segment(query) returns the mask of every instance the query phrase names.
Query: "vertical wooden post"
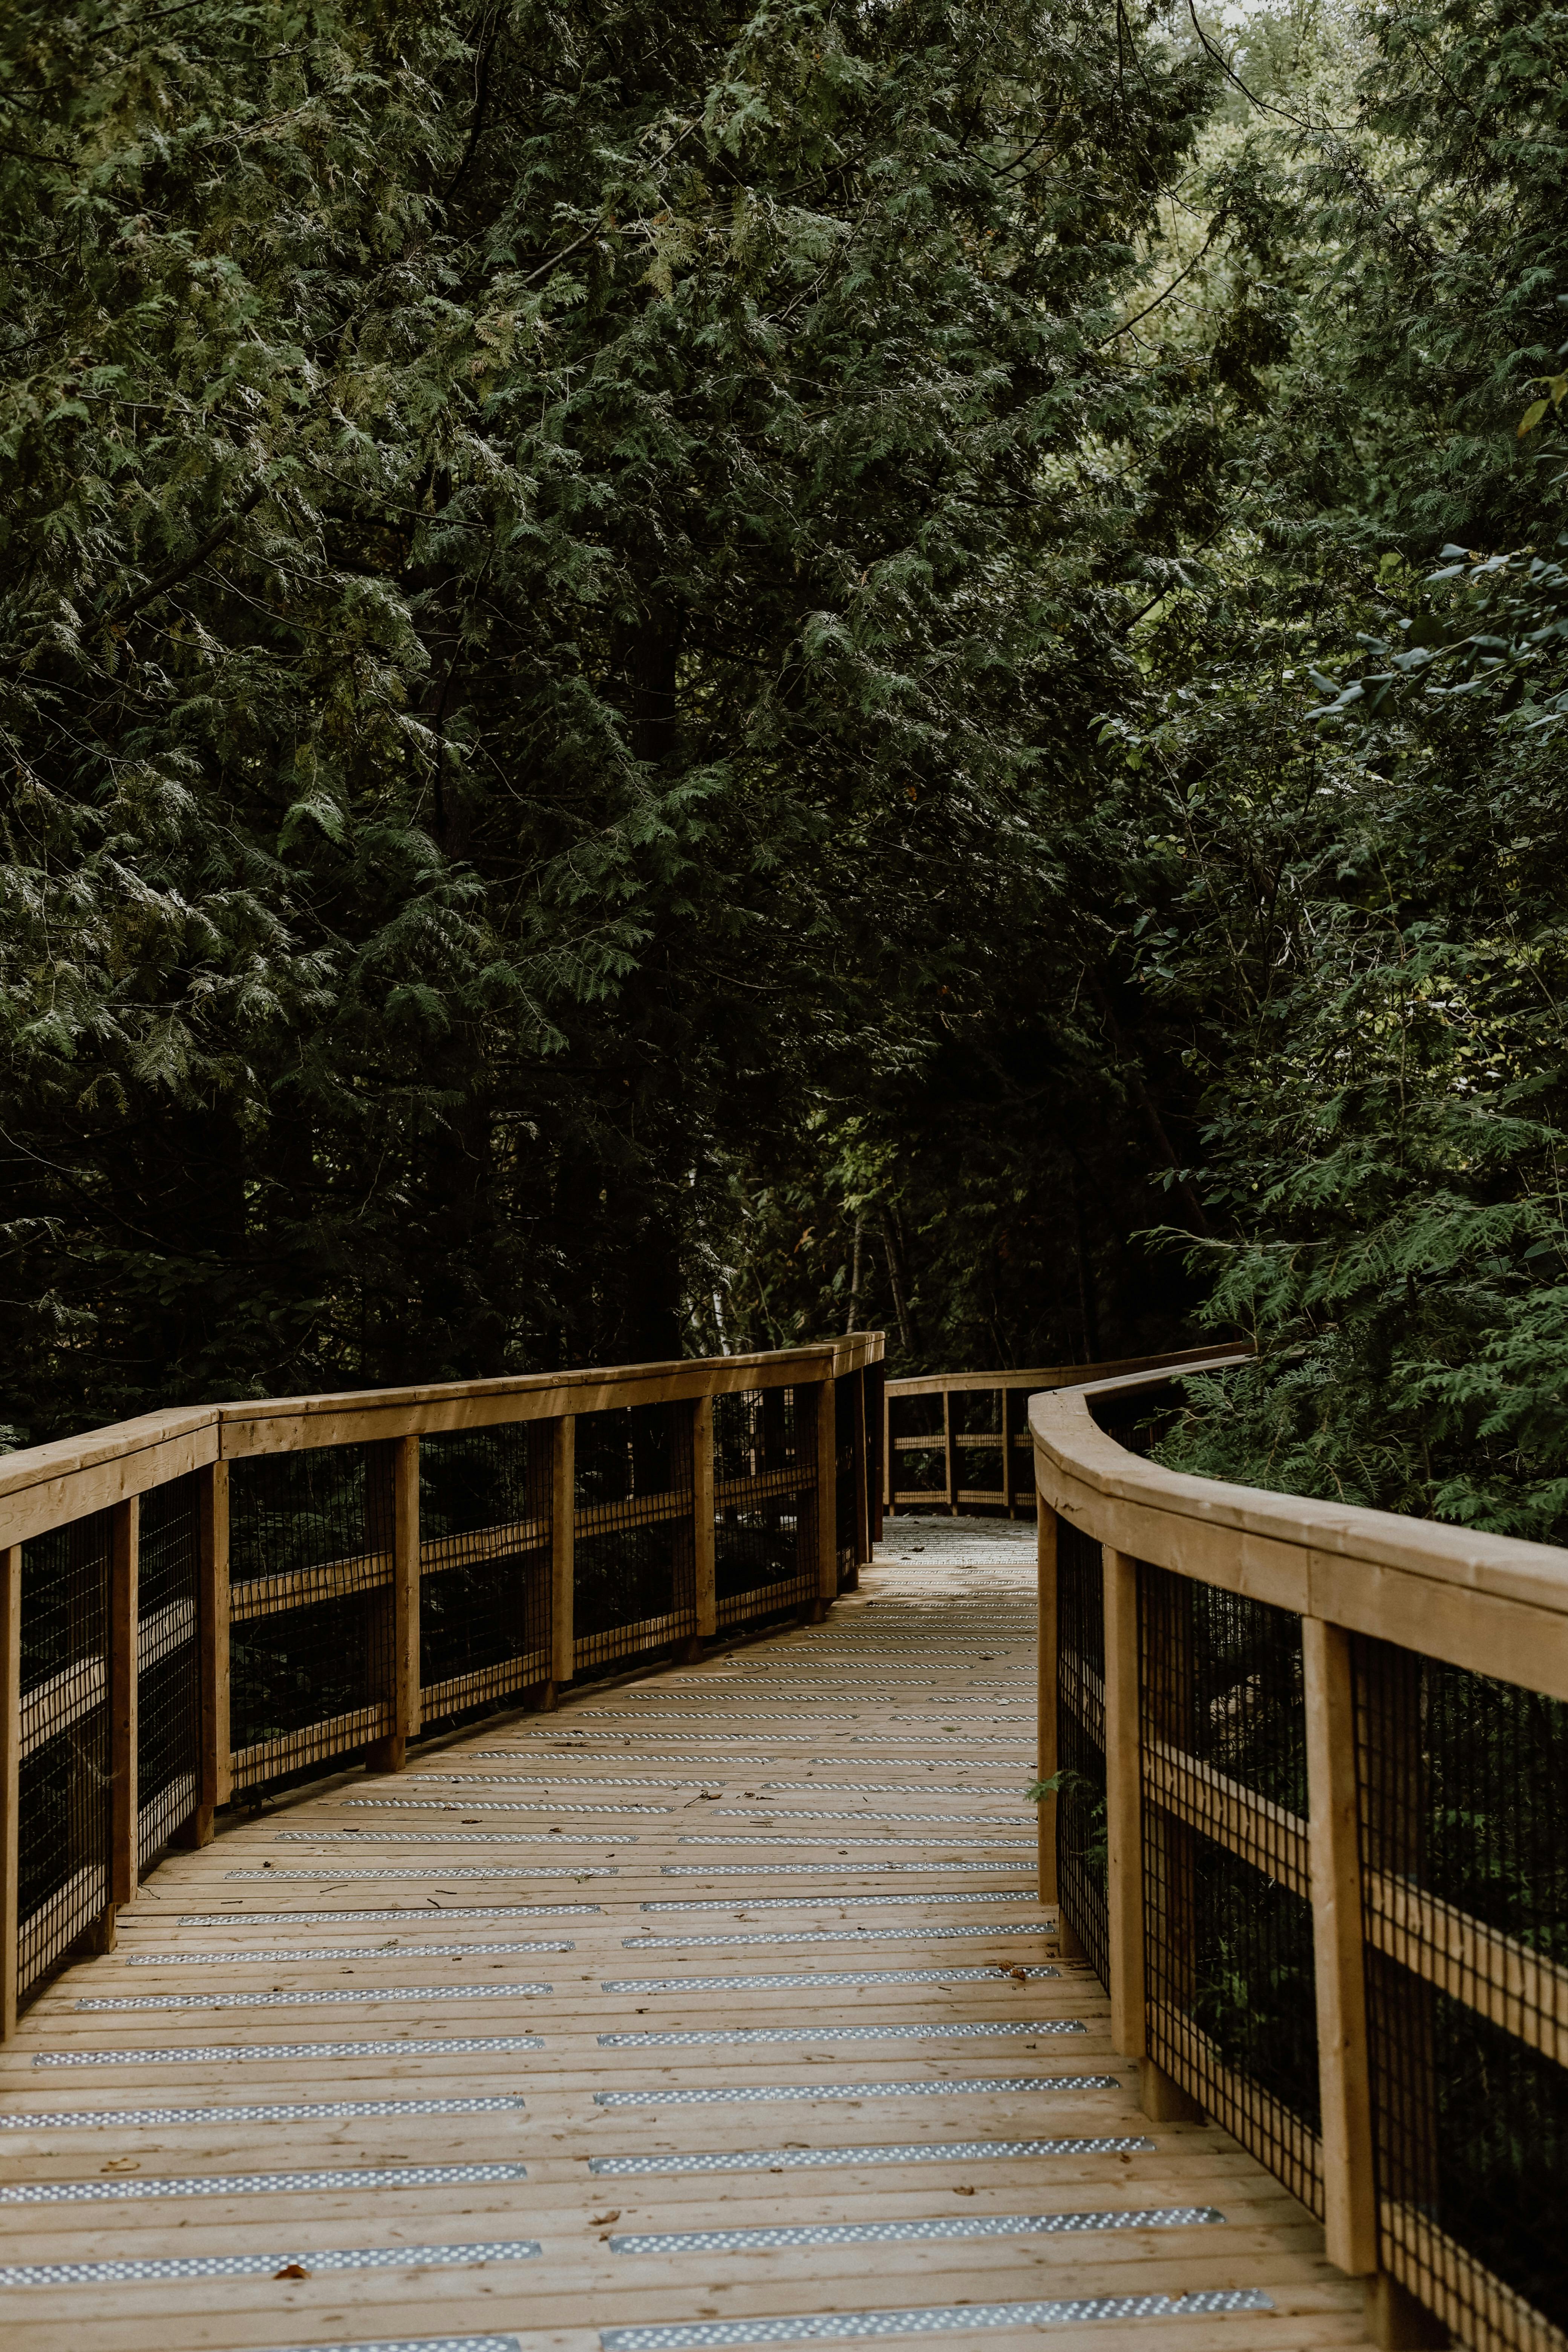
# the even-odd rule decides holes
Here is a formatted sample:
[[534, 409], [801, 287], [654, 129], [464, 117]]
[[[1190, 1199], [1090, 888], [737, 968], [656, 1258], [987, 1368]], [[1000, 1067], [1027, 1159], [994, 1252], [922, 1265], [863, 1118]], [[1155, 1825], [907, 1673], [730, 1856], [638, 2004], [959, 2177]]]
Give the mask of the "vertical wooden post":
[[1301, 1627], [1310, 1832], [1310, 1870], [1325, 2200], [1325, 2243], [1329, 2259], [1350, 2274], [1364, 2275], [1377, 2269], [1377, 2215], [1366, 2017], [1360, 1862], [1354, 1693], [1349, 1635], [1341, 1628], [1307, 1617]]
[[819, 1613], [824, 1613], [837, 1598], [837, 1423], [835, 1380], [830, 1361], [826, 1377], [816, 1385], [816, 1461], [817, 1507], [817, 1558]]
[[942, 1391], [942, 1421], [945, 1474], [945, 1498], [950, 1516], [956, 1517], [959, 1514], [957, 1476], [952, 1418], [952, 1392], [945, 1385]]
[[885, 1365], [880, 1360], [867, 1368], [867, 1425], [869, 1454], [868, 1486], [869, 1501], [868, 1559], [874, 1555], [875, 1546], [882, 1538], [888, 1460]]
[[139, 1497], [132, 1496], [112, 1506], [108, 1642], [108, 1685], [110, 1714], [110, 1832], [108, 1937], [111, 1937], [113, 1911], [133, 1899], [138, 1879], [138, 1763]]
[[692, 1409], [693, 1533], [697, 1633], [698, 1641], [712, 1637], [717, 1632], [713, 1411], [712, 1395], [699, 1397]]
[[552, 1680], [557, 1686], [572, 1682], [574, 1674], [574, 1584], [575, 1486], [574, 1454], [574, 1418], [567, 1414], [554, 1421], [552, 1469]]
[[16, 2031], [18, 1997], [19, 1942], [19, 1789], [21, 1760], [21, 1615], [22, 1548], [18, 1545], [0, 1549], [0, 2041], [10, 2041]]
[[[1042, 1782], [1052, 1780], [1058, 1770], [1058, 1627], [1057, 1580], [1058, 1522], [1055, 1510], [1039, 1497], [1037, 1547], [1037, 1776]], [[1056, 1906], [1059, 1901], [1057, 1847], [1058, 1798], [1053, 1794], [1040, 1800], [1037, 1809], [1038, 1899], [1042, 1905]]]
[[195, 1613], [199, 1690], [198, 1748], [195, 1801], [191, 1816], [172, 1833], [171, 1844], [198, 1848], [212, 1840], [215, 1808], [228, 1800], [230, 1787], [228, 1641], [227, 1465], [220, 1460], [198, 1472]]
[[1004, 1381], [1001, 1391], [1001, 1428], [1003, 1453], [1003, 1495], [1008, 1520], [1016, 1520], [1017, 1509], [1015, 1474], [1015, 1437], [1017, 1422], [1017, 1402], [1023, 1392], [1015, 1391]]
[[197, 1841], [204, 1843], [210, 1837], [213, 1810], [229, 1803], [232, 1792], [232, 1756], [230, 1725], [230, 1682], [229, 1464], [220, 1459], [202, 1470], [198, 1503], [198, 1632], [202, 1666], [202, 1720]]
[[[888, 1391], [884, 1363], [881, 1369], [880, 1387], [881, 1442], [881, 1516], [896, 1516], [896, 1507], [893, 1502], [893, 1466], [894, 1452], [891, 1429], [891, 1400]], [[876, 1532], [879, 1540], [883, 1533], [880, 1517]]]
[[379, 1530], [382, 1541], [390, 1543], [393, 1571], [388, 1620], [391, 1649], [388, 1691], [393, 1717], [391, 1732], [366, 1745], [366, 1767], [374, 1773], [395, 1773], [404, 1769], [408, 1738], [416, 1736], [422, 1721], [419, 1638], [420, 1538], [419, 1528], [419, 1437], [416, 1434], [385, 1441], [384, 1480]]
[[1129, 1556], [1105, 1546], [1102, 1550], [1105, 1640], [1105, 1752], [1107, 1784], [1109, 1963], [1112, 2045], [1124, 2058], [1141, 2061], [1146, 2054], [1142, 1827], [1140, 1688], [1137, 1563]]
[[860, 1566], [868, 1563], [871, 1557], [870, 1538], [871, 1508], [869, 1486], [870, 1451], [867, 1423], [868, 1385], [865, 1368], [849, 1375], [849, 1390], [854, 1507], [854, 1565], [851, 1576], [851, 1589], [858, 1589]]

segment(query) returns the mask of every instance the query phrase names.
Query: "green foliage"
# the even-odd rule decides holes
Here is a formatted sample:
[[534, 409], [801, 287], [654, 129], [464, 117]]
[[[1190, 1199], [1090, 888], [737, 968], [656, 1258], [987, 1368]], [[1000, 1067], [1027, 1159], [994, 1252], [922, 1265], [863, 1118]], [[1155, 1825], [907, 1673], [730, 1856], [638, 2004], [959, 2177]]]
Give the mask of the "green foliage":
[[25, 0], [0, 30], [0, 447], [5, 1202], [12, 1409], [32, 1433], [179, 1396], [676, 1350], [694, 1338], [731, 1163], [795, 1134], [815, 1091], [920, 1059], [929, 996], [970, 970], [973, 910], [1009, 921], [1052, 807], [1084, 782], [1080, 716], [1119, 690], [1126, 506], [1094, 436], [1136, 429], [1150, 393], [1114, 349], [1117, 310], [1207, 99], [1208, 68], [1127, 16], [996, 1], [954, 20], [939, 5], [513, 9], [468, 23], [435, 0], [206, 0], [145, 17], [95, 0], [62, 15]]
[[153, 15], [24, 0], [0, 24], [0, 1020], [7, 1425], [25, 1438], [175, 1398], [784, 1343], [853, 1322], [889, 1329], [900, 1364], [1082, 1360], [1190, 1339], [1192, 1312], [1258, 1343], [1258, 1363], [1194, 1388], [1167, 1457], [1224, 1475], [1543, 1536], [1563, 1530], [1564, 816], [1554, 763], [1564, 710], [1563, 25], [1550, 8], [1289, 0], [1233, 29], [1148, 8], [801, 1], [452, 13], [445, 0], [205, 0]]

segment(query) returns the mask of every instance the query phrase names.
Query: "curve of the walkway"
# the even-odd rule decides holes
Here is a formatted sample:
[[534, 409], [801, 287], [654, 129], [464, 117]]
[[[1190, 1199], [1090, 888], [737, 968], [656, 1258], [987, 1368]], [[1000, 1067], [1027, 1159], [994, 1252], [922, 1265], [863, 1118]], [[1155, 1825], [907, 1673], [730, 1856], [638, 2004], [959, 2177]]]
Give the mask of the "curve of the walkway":
[[502, 1717], [416, 1759], [396, 1781], [348, 1776], [165, 1863], [122, 1917], [117, 1951], [71, 1969], [41, 1998], [0, 2060], [0, 2343], [12, 2352], [254, 2352], [255, 2347], [374, 2347], [384, 2352], [701, 2352], [708, 2347], [881, 2341], [1158, 2347], [1161, 2352], [1291, 2352], [1363, 2342], [1354, 2289], [1326, 2264], [1310, 2219], [1217, 2128], [1145, 2122], [1131, 2072], [1109, 2051], [1106, 2000], [1086, 1969], [1061, 1964], [1031, 1885], [1034, 1639], [1032, 1529], [904, 1520], [829, 1622], [637, 1684], [583, 1692], [553, 1716]]

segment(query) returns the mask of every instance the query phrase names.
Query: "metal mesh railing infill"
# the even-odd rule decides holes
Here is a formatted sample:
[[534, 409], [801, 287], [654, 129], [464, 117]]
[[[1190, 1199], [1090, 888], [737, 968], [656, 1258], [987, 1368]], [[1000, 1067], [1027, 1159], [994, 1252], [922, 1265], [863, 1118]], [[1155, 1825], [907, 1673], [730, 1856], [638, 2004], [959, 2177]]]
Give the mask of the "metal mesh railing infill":
[[195, 1808], [200, 1758], [201, 1679], [198, 1614], [200, 1478], [190, 1473], [146, 1494], [140, 1506], [137, 1659], [137, 1852], [139, 1870], [144, 1870]]
[[1558, 2352], [1568, 2338], [1568, 2272], [1563, 2220], [1568, 2210], [1568, 1849], [1562, 1810], [1568, 1785], [1568, 1705], [1384, 1642], [1353, 1643], [1370, 2065], [1382, 2263], [1476, 2352]]
[[24, 1992], [51, 1970], [73, 1941], [104, 1915], [110, 1900], [110, 1761], [109, 1696], [109, 1605], [112, 1521], [107, 1509], [70, 1523], [22, 1546], [18, 1897], [18, 1984]]
[[1058, 1618], [1058, 1759], [1057, 1844], [1058, 1892], [1063, 1923], [1077, 1938], [1101, 1984], [1109, 1982], [1108, 1839], [1105, 1748], [1103, 1563], [1100, 1545], [1064, 1518], [1058, 1522], [1057, 1565]]
[[580, 1415], [575, 1425], [576, 1527], [574, 1571], [575, 1664], [579, 1673], [694, 1637], [697, 1627], [694, 1531], [693, 1413], [690, 1405], [678, 1402], [626, 1407]]
[[353, 1753], [394, 1730], [391, 1486], [386, 1445], [355, 1444], [236, 1459], [230, 1472], [230, 1664], [234, 1789], [253, 1789]]
[[952, 1453], [952, 1481], [956, 1497], [963, 1508], [1005, 1507], [1009, 1500], [1007, 1483], [1009, 1470], [1005, 1442], [1006, 1409], [1005, 1390], [994, 1389], [953, 1391], [948, 1397]]
[[718, 1394], [713, 1401], [716, 1608], [721, 1629], [806, 1605], [817, 1595], [816, 1461], [816, 1389], [773, 1387]]
[[1300, 1622], [1294, 1613], [1142, 1563], [1139, 1568], [1144, 1952], [1149, 2055], [1318, 2215], [1323, 2207]]
[[420, 1442], [420, 1653], [424, 1727], [500, 1702], [548, 1679], [551, 1667], [552, 1423], [530, 1423], [424, 1437]]

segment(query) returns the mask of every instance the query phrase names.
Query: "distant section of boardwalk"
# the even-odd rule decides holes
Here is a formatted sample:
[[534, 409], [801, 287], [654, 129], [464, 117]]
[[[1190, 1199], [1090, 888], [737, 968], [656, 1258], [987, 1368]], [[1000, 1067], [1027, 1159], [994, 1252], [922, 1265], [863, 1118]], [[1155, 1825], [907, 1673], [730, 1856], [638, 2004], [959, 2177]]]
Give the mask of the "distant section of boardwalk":
[[556, 1715], [504, 1717], [417, 1757], [396, 1780], [348, 1774], [167, 1861], [121, 1918], [119, 1949], [58, 1979], [0, 2056], [0, 2345], [28, 2352], [246, 2352], [265, 2347], [439, 2347], [452, 2352], [700, 2352], [706, 2347], [920, 2340], [1002, 2351], [1038, 2340], [1163, 2352], [1289, 2352], [1363, 2343], [1358, 2287], [1325, 2263], [1320, 2227], [1221, 2130], [1145, 2120], [1131, 2071], [1110, 2053], [1106, 1999], [1086, 1968], [1062, 1963], [1033, 1891], [1035, 1678], [1032, 1527], [902, 1519], [827, 1623], [647, 1679], [580, 1691]]

